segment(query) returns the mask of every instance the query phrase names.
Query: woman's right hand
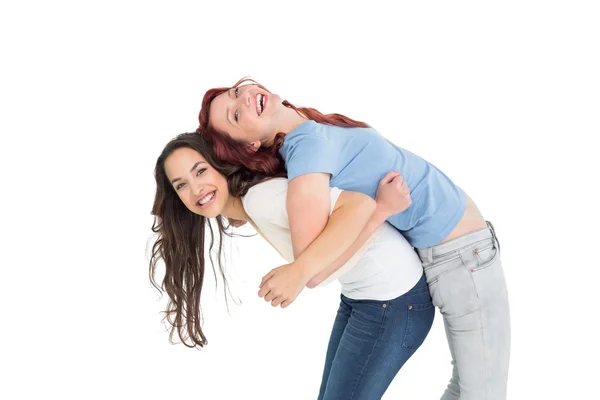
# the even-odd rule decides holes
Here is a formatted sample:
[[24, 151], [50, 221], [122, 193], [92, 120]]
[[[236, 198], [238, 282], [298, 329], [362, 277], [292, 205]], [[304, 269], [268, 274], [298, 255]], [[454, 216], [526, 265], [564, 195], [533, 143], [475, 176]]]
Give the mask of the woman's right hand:
[[376, 195], [377, 212], [386, 217], [386, 219], [393, 215], [403, 212], [412, 204], [409, 189], [407, 185], [399, 171], [393, 171], [387, 173], [384, 178], [380, 181]]

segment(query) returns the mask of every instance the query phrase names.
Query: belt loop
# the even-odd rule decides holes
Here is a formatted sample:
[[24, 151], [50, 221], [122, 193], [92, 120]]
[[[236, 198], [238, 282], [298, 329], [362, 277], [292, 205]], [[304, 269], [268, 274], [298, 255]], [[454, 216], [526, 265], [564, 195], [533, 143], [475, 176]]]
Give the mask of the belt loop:
[[428, 263], [433, 263], [433, 249], [434, 248], [430, 247], [428, 248], [427, 249], [427, 259]]
[[500, 250], [500, 244], [498, 239], [493, 225], [490, 221], [486, 221], [487, 224], [492, 234], [493, 239], [497, 246], [499, 252]]

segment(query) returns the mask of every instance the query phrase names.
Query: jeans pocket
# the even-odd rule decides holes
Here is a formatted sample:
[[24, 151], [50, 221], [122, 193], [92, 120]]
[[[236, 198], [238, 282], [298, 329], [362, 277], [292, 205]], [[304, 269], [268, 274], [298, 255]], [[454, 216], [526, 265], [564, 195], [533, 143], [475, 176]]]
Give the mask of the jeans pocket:
[[429, 303], [417, 304], [408, 304], [406, 329], [402, 343], [402, 348], [414, 349], [416, 350], [423, 342], [428, 334], [433, 322], [435, 314], [435, 309], [432, 303], [428, 302]]
[[499, 252], [495, 243], [491, 240], [487, 240], [482, 243], [467, 247], [466, 249], [462, 250], [460, 256], [464, 266], [472, 273], [486, 268], [493, 264], [499, 255]]
[[493, 264], [499, 254], [497, 247], [492, 244], [487, 246], [481, 247], [483, 248], [473, 250], [473, 254], [477, 262], [477, 266], [470, 271], [473, 272], [486, 268]]

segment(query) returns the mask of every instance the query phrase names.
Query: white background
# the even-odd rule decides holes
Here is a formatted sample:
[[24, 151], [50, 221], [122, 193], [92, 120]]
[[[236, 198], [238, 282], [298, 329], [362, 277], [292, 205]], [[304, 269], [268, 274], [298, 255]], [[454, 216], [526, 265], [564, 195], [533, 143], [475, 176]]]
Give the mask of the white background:
[[[594, 1], [406, 2], [390, 6], [373, 1], [304, 1], [292, 3], [269, 1], [250, 2], [6, 1], [0, 5], [0, 116], [2, 192], [0, 390], [1, 399], [310, 399], [316, 399], [328, 336], [339, 301], [337, 282], [321, 290], [305, 290], [290, 309], [273, 309], [255, 296], [260, 277], [283, 262], [260, 238], [237, 239], [228, 244], [228, 269], [234, 293], [244, 304], [226, 310], [221, 287], [215, 291], [210, 269], [203, 300], [208, 346], [202, 352], [171, 344], [158, 315], [165, 304], [148, 282], [147, 252], [154, 192], [153, 166], [162, 148], [175, 134], [196, 129], [201, 96], [209, 88], [230, 85], [247, 74], [293, 103], [344, 114], [369, 123], [390, 139], [437, 165], [472, 196], [499, 233], [511, 301], [513, 340], [509, 388], [509, 399], [592, 398], [597, 395], [600, 332], [598, 328], [598, 146], [600, 99], [600, 36], [598, 7]], [[395, 379], [384, 399], [434, 399], [440, 396], [452, 371], [440, 314], [426, 341]]]

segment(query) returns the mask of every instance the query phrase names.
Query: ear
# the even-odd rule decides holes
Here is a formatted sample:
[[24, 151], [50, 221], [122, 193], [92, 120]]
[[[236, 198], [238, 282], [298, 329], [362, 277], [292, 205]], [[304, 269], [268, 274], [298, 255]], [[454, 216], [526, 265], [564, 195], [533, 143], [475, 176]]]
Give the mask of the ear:
[[256, 152], [261, 146], [261, 142], [259, 141], [256, 141], [248, 143], [248, 146], [252, 152]]

